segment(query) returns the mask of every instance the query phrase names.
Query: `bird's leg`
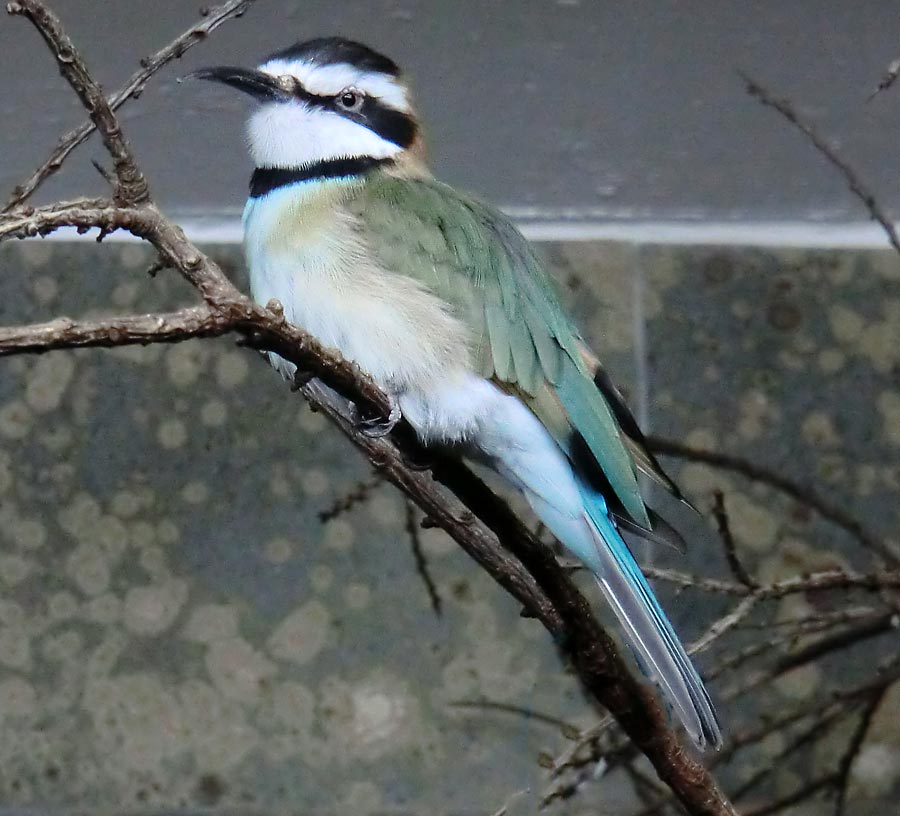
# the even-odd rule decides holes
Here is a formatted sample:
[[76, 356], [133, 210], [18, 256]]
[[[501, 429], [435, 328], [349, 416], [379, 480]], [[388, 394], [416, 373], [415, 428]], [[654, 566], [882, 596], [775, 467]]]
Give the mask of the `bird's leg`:
[[367, 415], [361, 412], [355, 403], [351, 403], [351, 419], [358, 430], [366, 436], [373, 438], [380, 438], [389, 434], [401, 420], [402, 416], [397, 398], [392, 394], [388, 394], [390, 409], [389, 414], [386, 418], [381, 414]]

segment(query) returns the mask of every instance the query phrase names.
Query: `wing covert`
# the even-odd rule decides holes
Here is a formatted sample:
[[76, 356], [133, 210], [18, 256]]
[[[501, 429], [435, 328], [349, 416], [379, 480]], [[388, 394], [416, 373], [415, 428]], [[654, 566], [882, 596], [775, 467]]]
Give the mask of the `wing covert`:
[[349, 207], [365, 226], [364, 240], [372, 246], [387, 270], [417, 279], [453, 306], [456, 313], [471, 329], [474, 355], [484, 376], [495, 379], [501, 387], [518, 394], [549, 429], [563, 449], [568, 451], [575, 434], [581, 435], [632, 521], [649, 530], [651, 526], [637, 483], [636, 472], [610, 405], [594, 384], [580, 352], [578, 334], [567, 317], [540, 259], [511, 221], [496, 210], [432, 179], [412, 179], [386, 176], [369, 179]]

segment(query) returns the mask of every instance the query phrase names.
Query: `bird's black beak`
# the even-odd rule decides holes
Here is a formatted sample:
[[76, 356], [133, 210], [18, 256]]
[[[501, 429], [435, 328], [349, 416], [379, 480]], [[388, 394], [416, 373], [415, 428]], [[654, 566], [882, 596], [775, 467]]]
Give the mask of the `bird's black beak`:
[[260, 101], [274, 101], [288, 99], [291, 94], [284, 81], [279, 78], [255, 69], [248, 69], [231, 66], [221, 66], [200, 69], [184, 77], [183, 79], [200, 79], [220, 82], [248, 94]]

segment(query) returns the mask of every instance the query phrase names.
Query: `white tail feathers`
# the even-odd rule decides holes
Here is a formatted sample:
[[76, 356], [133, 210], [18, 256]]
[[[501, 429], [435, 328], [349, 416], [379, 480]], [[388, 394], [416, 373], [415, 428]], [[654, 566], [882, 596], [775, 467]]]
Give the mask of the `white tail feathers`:
[[586, 561], [622, 627], [626, 638], [645, 674], [659, 686], [672, 709], [699, 747], [720, 747], [722, 739], [718, 719], [702, 680], [694, 668], [679, 639], [622, 539], [608, 519], [602, 532], [595, 526], [594, 558]]
[[574, 475], [572, 464], [541, 423], [518, 399], [495, 390], [489, 408], [478, 420], [478, 432], [472, 443], [494, 468], [521, 490], [538, 516], [564, 546], [591, 570], [620, 623], [626, 640], [646, 675], [659, 687], [672, 710], [700, 747], [721, 745], [721, 733], [713, 706], [700, 678], [608, 512], [604, 497]]

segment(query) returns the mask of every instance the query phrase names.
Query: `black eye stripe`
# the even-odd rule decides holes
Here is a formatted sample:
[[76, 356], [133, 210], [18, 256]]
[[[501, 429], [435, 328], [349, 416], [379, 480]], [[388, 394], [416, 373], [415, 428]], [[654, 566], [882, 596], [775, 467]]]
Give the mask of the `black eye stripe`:
[[361, 110], [355, 113], [347, 111], [340, 111], [347, 117], [364, 124], [383, 138], [403, 148], [409, 147], [415, 139], [416, 131], [416, 125], [412, 117], [402, 112], [384, 105], [370, 97], [366, 97]]
[[311, 93], [299, 87], [295, 92], [295, 97], [309, 105], [333, 112], [368, 128], [384, 139], [405, 149], [411, 145], [415, 138], [417, 129], [416, 123], [411, 116], [381, 103], [377, 98], [365, 96], [362, 108], [356, 111], [348, 110], [339, 106], [335, 96], [324, 96]]

